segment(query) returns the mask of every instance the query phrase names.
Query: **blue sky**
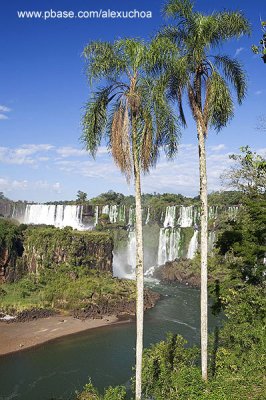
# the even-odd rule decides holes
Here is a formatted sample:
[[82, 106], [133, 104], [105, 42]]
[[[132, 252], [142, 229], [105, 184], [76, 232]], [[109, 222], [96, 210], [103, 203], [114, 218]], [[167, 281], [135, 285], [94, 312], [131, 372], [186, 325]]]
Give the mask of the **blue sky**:
[[[133, 192], [133, 188], [126, 185], [124, 178], [113, 164], [104, 146], [100, 148], [96, 161], [90, 158], [82, 148], [79, 139], [81, 133], [80, 124], [83, 106], [90, 94], [84, 71], [84, 64], [81, 54], [85, 44], [94, 39], [109, 40], [125, 36], [149, 38], [165, 22], [161, 16], [162, 0], [86, 0], [56, 0], [50, 1], [12, 0], [8, 2], [1, 2], [0, 27], [0, 190], [12, 199], [43, 201], [74, 199], [78, 190], [83, 190], [91, 197], [110, 189], [128, 194]], [[259, 116], [265, 114], [266, 85], [265, 80], [266, 66], [258, 56], [253, 55], [250, 49], [251, 45], [258, 42], [261, 36], [259, 18], [266, 19], [266, 7], [263, 0], [233, 0], [217, 1], [196, 0], [196, 9], [205, 12], [225, 9], [241, 9], [251, 22], [253, 30], [252, 35], [229, 43], [224, 47], [224, 52], [239, 58], [244, 65], [248, 78], [248, 95], [242, 106], [235, 106], [235, 117], [229, 125], [218, 134], [210, 132], [208, 139], [208, 150], [209, 186], [210, 190], [217, 190], [220, 186], [219, 174], [229, 165], [228, 154], [238, 151], [240, 146], [248, 144], [254, 149], [266, 155], [266, 135], [256, 129]], [[162, 157], [157, 169], [143, 180], [144, 192], [173, 192], [193, 196], [198, 194], [198, 176], [196, 136], [194, 123], [190, 118], [188, 128], [183, 130], [179, 154], [176, 160], [170, 164]], [[75, 11], [109, 9], [116, 10], [127, 10], [132, 9], [152, 11], [152, 19], [82, 19], [18, 19], [17, 10], [71, 10]]]

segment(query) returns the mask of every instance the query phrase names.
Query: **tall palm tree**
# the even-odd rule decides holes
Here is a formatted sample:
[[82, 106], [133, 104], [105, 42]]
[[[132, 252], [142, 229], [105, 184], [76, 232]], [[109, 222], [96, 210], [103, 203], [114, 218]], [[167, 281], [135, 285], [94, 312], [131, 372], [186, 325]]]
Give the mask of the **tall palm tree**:
[[117, 40], [112, 44], [108, 42], [90, 42], [83, 52], [87, 62], [87, 69], [88, 77], [92, 85], [96, 82], [103, 84], [102, 88], [95, 90], [93, 86], [93, 95], [86, 106], [83, 122], [83, 134], [82, 139], [88, 151], [94, 156], [101, 142], [105, 137], [114, 160], [129, 182], [133, 176], [135, 189], [136, 223], [136, 315], [137, 322], [136, 351], [136, 400], [141, 399], [141, 381], [143, 338], [143, 292], [144, 288], [143, 263], [142, 214], [141, 197], [141, 173], [146, 173], [155, 165], [160, 153], [160, 148], [164, 147], [167, 156], [172, 157], [177, 149], [178, 128], [177, 121], [166, 95], [166, 81], [162, 75], [156, 79], [150, 76], [150, 68], [159, 63], [161, 57], [166, 58], [172, 55], [165, 48], [162, 40], [158, 39], [146, 44], [139, 40], [131, 39]]
[[222, 44], [226, 41], [250, 32], [250, 26], [245, 17], [239, 12], [214, 12], [210, 15], [206, 15], [193, 10], [193, 3], [189, 0], [171, 0], [164, 6], [164, 12], [167, 17], [172, 17], [178, 21], [176, 25], [163, 28], [157, 37], [163, 37], [172, 41], [176, 46], [176, 59], [168, 68], [169, 77], [170, 97], [177, 99], [179, 115], [183, 125], [186, 126], [186, 120], [183, 105], [184, 96], [187, 96], [192, 115], [196, 123], [199, 154], [201, 216], [201, 348], [202, 378], [207, 381], [207, 344], [208, 340], [207, 319], [207, 259], [208, 225], [207, 185], [206, 154], [205, 143], [209, 126], [219, 131], [233, 116], [233, 100], [231, 91], [232, 87], [236, 92], [238, 101], [240, 105], [246, 93], [246, 79], [241, 64], [236, 60], [226, 55], [214, 54], [216, 49], [221, 49]]

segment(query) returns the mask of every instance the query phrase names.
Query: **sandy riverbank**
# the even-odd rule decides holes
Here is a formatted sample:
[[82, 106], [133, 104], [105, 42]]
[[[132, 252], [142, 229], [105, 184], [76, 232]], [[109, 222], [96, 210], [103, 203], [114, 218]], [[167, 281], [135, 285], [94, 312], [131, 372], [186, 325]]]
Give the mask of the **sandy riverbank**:
[[110, 316], [99, 319], [90, 319], [82, 320], [74, 318], [70, 316], [63, 316], [57, 315], [46, 318], [39, 319], [27, 322], [18, 322], [8, 323], [0, 322], [0, 334], [1, 338], [0, 343], [0, 356], [6, 354], [26, 349], [52, 340], [58, 338], [95, 328], [101, 327], [116, 323], [127, 322], [119, 320], [116, 316]]

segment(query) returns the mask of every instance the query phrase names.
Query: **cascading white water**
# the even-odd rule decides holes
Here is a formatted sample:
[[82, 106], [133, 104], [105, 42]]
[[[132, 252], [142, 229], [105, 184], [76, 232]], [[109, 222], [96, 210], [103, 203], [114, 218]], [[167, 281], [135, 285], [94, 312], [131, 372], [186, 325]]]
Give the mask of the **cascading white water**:
[[148, 207], [146, 219], [145, 221], [145, 225], [147, 225], [149, 223], [150, 217], [150, 208]]
[[68, 226], [70, 226], [75, 229], [82, 230], [84, 229], [84, 225], [82, 223], [82, 215], [83, 207], [79, 205], [52, 205], [36, 204], [26, 205], [25, 213], [22, 218], [21, 222], [27, 224], [36, 224], [53, 225], [56, 227], [62, 228]]
[[188, 259], [192, 259], [194, 258], [198, 248], [198, 230], [195, 230], [193, 235], [190, 241], [188, 249], [187, 256]]
[[239, 206], [229, 206], [228, 209], [228, 214], [229, 218], [235, 220], [238, 212], [239, 210]]
[[109, 216], [109, 205], [106, 205], [102, 207], [102, 214], [105, 214]]
[[209, 232], [208, 237], [208, 252], [212, 252], [213, 248], [214, 250], [214, 245], [216, 238], [216, 232], [212, 230], [212, 231]]
[[129, 231], [128, 239], [127, 254], [127, 264], [133, 269], [131, 270], [135, 270], [136, 262], [136, 238], [135, 231], [133, 230], [131, 231]]
[[110, 223], [125, 222], [125, 207], [124, 205], [120, 206], [116, 205], [106, 205], [102, 207], [102, 214], [104, 214], [108, 215]]
[[118, 212], [117, 205], [111, 205], [109, 209], [109, 217], [110, 223], [115, 223], [117, 222]]
[[95, 206], [94, 219], [94, 226], [97, 226], [98, 225], [99, 215], [99, 206]]
[[216, 219], [218, 216], [218, 206], [210, 206], [208, 209], [208, 218], [211, 219]]
[[118, 211], [118, 219], [120, 223], [126, 223], [126, 210], [125, 205], [121, 205], [123, 206], [119, 206]]
[[192, 206], [184, 207], [186, 206], [180, 206], [179, 212], [178, 225], [181, 227], [189, 227], [193, 226], [194, 222], [194, 207]]
[[132, 227], [133, 226], [135, 225], [135, 209], [131, 206], [129, 210], [129, 216], [128, 225]]
[[113, 274], [115, 277], [129, 279], [135, 279], [136, 257], [136, 236], [134, 230], [129, 230], [126, 251], [118, 253], [114, 253], [113, 262]]
[[165, 217], [164, 222], [164, 228], [171, 227], [173, 228], [175, 226], [176, 210], [176, 206], [168, 206], [166, 209]]
[[164, 224], [163, 222], [164, 227], [160, 229], [159, 238], [158, 254], [158, 258], [157, 265], [163, 265], [167, 261], [171, 261], [179, 257], [180, 248], [180, 238], [181, 232], [180, 228], [175, 228], [176, 214], [176, 206], [168, 206], [165, 213]]
[[172, 261], [179, 257], [180, 247], [180, 238], [181, 232], [180, 228], [162, 228], [161, 227], [159, 236], [158, 257], [158, 265], [162, 265], [166, 263], [166, 261]]

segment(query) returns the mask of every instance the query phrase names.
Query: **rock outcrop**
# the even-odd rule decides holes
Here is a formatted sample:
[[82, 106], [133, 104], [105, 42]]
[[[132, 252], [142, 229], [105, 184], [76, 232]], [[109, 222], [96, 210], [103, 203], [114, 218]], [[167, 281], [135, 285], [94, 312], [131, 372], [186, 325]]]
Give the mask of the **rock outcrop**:
[[113, 248], [113, 241], [109, 234], [105, 232], [83, 231], [75, 231], [70, 228], [60, 229], [48, 226], [32, 226], [18, 225], [9, 220], [0, 219], [0, 281], [13, 282], [19, 279], [28, 272], [33, 273], [37, 273], [42, 268], [53, 268], [63, 263], [74, 266], [85, 266], [89, 268], [112, 272]]
[[[77, 309], [73, 311], [73, 317], [81, 319], [91, 318], [96, 319], [101, 318], [104, 316], [116, 315], [118, 317], [131, 317], [135, 316], [136, 308], [136, 304], [135, 300], [129, 300], [121, 299], [121, 301], [111, 302], [106, 299], [105, 298], [102, 302], [98, 300], [98, 304], [92, 303], [81, 309]], [[144, 294], [144, 309], [146, 310], [154, 307], [160, 298], [160, 294], [152, 291], [148, 289], [145, 289]]]
[[163, 265], [159, 267], [155, 270], [154, 276], [164, 282], [169, 283], [179, 283], [186, 284], [193, 287], [200, 287], [200, 269], [195, 268], [192, 264], [190, 260], [184, 259], [176, 260], [169, 262], [167, 262]]
[[40, 268], [50, 267], [58, 265], [62, 263], [75, 266], [83, 265], [89, 268], [107, 271], [112, 271], [112, 258], [113, 242], [111, 236], [104, 232], [82, 231], [75, 231], [70, 228], [59, 229], [50, 227], [31, 227], [25, 233], [23, 259], [23, 263], [29, 272], [37, 273]]

